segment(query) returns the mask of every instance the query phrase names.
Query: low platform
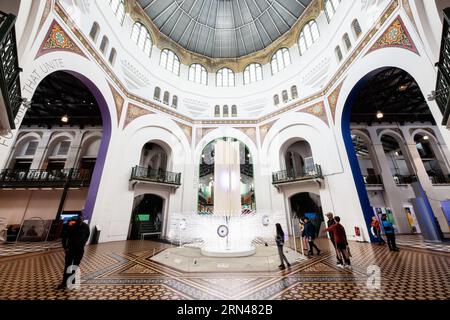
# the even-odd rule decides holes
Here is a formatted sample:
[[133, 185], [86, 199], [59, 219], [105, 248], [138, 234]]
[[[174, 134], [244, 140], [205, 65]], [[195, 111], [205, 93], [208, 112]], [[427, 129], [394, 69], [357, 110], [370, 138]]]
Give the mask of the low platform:
[[[227, 258], [219, 257], [210, 257], [202, 255], [200, 248], [190, 247], [175, 247], [167, 249], [151, 258], [151, 260], [183, 272], [273, 272], [279, 270], [280, 261], [277, 247], [257, 246], [254, 254], [250, 256], [237, 258], [231, 257]], [[287, 258], [291, 264], [304, 261], [306, 257], [285, 246], [284, 251]]]

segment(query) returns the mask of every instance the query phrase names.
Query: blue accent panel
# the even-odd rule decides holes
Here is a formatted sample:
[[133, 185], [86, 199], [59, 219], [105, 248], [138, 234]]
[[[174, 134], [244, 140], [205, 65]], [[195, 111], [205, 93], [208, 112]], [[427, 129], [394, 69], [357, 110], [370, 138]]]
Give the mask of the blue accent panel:
[[350, 124], [351, 114], [352, 108], [360, 90], [364, 85], [366, 81], [363, 79], [355, 86], [348, 97], [343, 111], [341, 125], [344, 142], [349, 159], [351, 169], [361, 206], [371, 242], [375, 242], [375, 239], [370, 231], [372, 218], [374, 215], [373, 207], [372, 209], [364, 181], [351, 137]]

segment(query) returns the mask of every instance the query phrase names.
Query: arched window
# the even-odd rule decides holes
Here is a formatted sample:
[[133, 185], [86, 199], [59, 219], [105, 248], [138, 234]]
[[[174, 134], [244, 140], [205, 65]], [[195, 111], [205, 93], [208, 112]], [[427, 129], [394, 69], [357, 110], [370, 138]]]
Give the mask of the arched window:
[[262, 66], [258, 63], [252, 63], [247, 66], [244, 70], [244, 85], [245, 85], [259, 81], [263, 80]]
[[347, 51], [349, 51], [350, 50], [352, 46], [349, 35], [347, 34], [349, 33], [345, 33], [343, 37], [343, 42], [345, 45]]
[[100, 46], [100, 51], [104, 54], [105, 54], [108, 48], [109, 44], [109, 40], [105, 35], [102, 39]]
[[359, 38], [360, 34], [361, 36], [362, 30], [358, 20], [356, 19], [354, 20], [353, 20], [352, 24], [352, 28], [355, 38], [355, 39]]
[[297, 99], [298, 97], [298, 92], [297, 85], [296, 87], [295, 85], [291, 87], [291, 93], [292, 99]]
[[277, 106], [278, 106], [280, 102], [279, 97], [278, 95], [274, 95], [273, 99], [274, 101], [274, 105]]
[[91, 28], [89, 35], [91, 39], [95, 42], [97, 41], [98, 36], [100, 29], [99, 24], [96, 22], [94, 22]]
[[231, 114], [232, 112], [232, 117], [237, 117], [237, 107], [236, 105], [232, 105], [232, 109]]
[[154, 99], [160, 101], [161, 91], [162, 90], [158, 87], [155, 87], [154, 94]]
[[343, 58], [342, 52], [340, 46], [338, 46], [335, 48], [335, 52], [338, 62], [340, 62], [344, 59]]
[[229, 110], [228, 105], [224, 105], [223, 108], [223, 117], [228, 117], [229, 115]]
[[175, 94], [172, 99], [172, 106], [173, 108], [177, 108], [178, 106], [178, 98]]
[[214, 111], [214, 116], [216, 117], [220, 117], [220, 106], [218, 105], [216, 105]]
[[289, 51], [287, 48], [281, 48], [274, 54], [271, 60], [272, 75], [273, 74], [275, 74], [283, 70], [289, 65], [291, 64], [291, 61]]
[[135, 22], [132, 29], [131, 40], [135, 43], [149, 56], [151, 55], [152, 42], [150, 34], [148, 30], [143, 24], [139, 22]]
[[283, 103], [287, 103], [289, 99], [287, 90], [283, 90], [282, 93], [282, 97]]
[[165, 49], [161, 52], [160, 65], [161, 66], [174, 74], [179, 75], [180, 69], [180, 61], [177, 55], [172, 51], [168, 49]]
[[311, 20], [304, 26], [301, 32], [298, 40], [298, 44], [300, 49], [300, 54], [303, 55], [312, 45], [319, 37], [320, 36], [318, 26], [315, 20]]
[[219, 70], [218, 70], [216, 74], [216, 86], [221, 87], [234, 87], [235, 85], [235, 75], [233, 71], [231, 69], [227, 68], [223, 68]]
[[109, 59], [108, 59], [111, 65], [114, 65], [116, 59], [117, 53], [115, 48], [112, 48], [111, 52], [110, 53]]
[[170, 95], [168, 91], [165, 91], [164, 94], [163, 99], [163, 103], [167, 105], [169, 105]]
[[112, 7], [113, 12], [121, 25], [123, 24], [125, 15], [125, 5], [124, 0], [110, 0], [109, 2], [111, 9]]
[[326, 15], [327, 17], [329, 23], [335, 14], [338, 7], [341, 1], [342, 0], [324, 0], [324, 6]]
[[207, 85], [208, 79], [208, 74], [206, 68], [200, 64], [192, 64], [189, 69], [188, 79], [193, 82], [205, 85]]

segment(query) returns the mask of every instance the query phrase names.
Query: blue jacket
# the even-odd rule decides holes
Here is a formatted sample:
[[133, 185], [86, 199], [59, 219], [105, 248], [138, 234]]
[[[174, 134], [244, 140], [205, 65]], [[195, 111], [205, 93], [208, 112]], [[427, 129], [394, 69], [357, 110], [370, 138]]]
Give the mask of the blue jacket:
[[382, 220], [382, 224], [385, 234], [394, 234], [395, 232], [394, 228], [392, 224], [392, 223], [387, 220], [383, 221]]
[[304, 229], [304, 234], [306, 237], [310, 237], [314, 239], [316, 234], [314, 225], [310, 222], [309, 222], [305, 224]]

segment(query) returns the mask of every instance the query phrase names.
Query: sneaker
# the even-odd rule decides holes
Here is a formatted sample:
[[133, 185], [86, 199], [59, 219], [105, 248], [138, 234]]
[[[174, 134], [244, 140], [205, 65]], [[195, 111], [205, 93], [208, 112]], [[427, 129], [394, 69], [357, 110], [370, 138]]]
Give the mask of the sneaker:
[[287, 263], [287, 266], [288, 268], [292, 266], [291, 265], [290, 263]]
[[318, 250], [317, 255], [320, 255], [321, 251], [322, 250]]
[[344, 268], [350, 270], [352, 270], [352, 266], [350, 265], [345, 265]]
[[280, 270], [284, 270], [287, 268], [283, 265], [279, 267]]
[[57, 290], [60, 290], [68, 288], [67, 287], [67, 286], [63, 284], [59, 284], [57, 288]]
[[338, 267], [344, 269], [344, 265], [342, 264], [337, 264]]

